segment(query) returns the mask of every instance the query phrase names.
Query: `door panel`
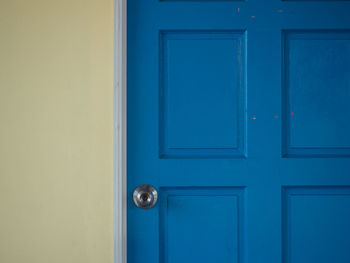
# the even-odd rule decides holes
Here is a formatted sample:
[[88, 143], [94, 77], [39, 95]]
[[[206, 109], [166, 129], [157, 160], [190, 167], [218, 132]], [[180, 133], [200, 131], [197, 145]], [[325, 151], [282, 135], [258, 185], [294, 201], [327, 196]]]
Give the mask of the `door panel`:
[[284, 37], [285, 43], [284, 47], [285, 75], [285, 114], [284, 119], [286, 120], [284, 128], [286, 155], [295, 157], [302, 156], [336, 157], [343, 156], [349, 156], [350, 152], [350, 103], [350, 79], [348, 75], [350, 71], [350, 31], [316, 31], [285, 32]]
[[160, 136], [161, 157], [167, 158], [176, 157], [182, 158], [197, 157], [209, 158], [214, 157], [244, 157], [245, 107], [244, 91], [245, 92], [244, 76], [245, 58], [245, 41], [243, 32], [232, 32], [208, 31], [186, 32], [173, 31], [173, 32], [160, 32], [161, 47], [160, 56], [160, 75], [161, 80], [160, 93], [160, 127], [161, 125]]
[[[350, 1], [279, 1], [275, 0], [223, 1], [128, 0], [128, 157], [128, 261], [134, 263], [234, 262], [241, 263], [288, 263], [321, 262], [348, 263], [350, 256], [349, 224], [350, 214], [349, 192], [350, 180], [350, 5]], [[159, 193], [158, 203], [153, 209], [145, 210], [136, 207], [132, 200], [133, 189], [142, 184], [150, 184], [156, 187]]]
[[284, 262], [296, 262], [300, 263], [307, 262], [344, 262], [348, 261], [349, 254], [350, 234], [350, 187], [331, 186], [333, 187], [290, 187], [284, 188], [284, 203], [283, 201], [284, 215], [283, 219], [284, 225], [283, 230], [284, 236]]
[[162, 194], [160, 204], [160, 242], [161, 246], [160, 257], [162, 261], [171, 262], [238, 262], [242, 261], [245, 255], [244, 232], [244, 188], [165, 188], [160, 190]]

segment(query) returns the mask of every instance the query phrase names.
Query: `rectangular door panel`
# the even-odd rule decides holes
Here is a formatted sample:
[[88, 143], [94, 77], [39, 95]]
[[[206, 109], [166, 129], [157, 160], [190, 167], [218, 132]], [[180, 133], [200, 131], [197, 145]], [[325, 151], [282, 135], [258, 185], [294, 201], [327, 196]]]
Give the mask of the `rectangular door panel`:
[[160, 214], [160, 227], [161, 261], [165, 263], [200, 262], [211, 262], [234, 263], [244, 262], [245, 251], [244, 236], [244, 188], [168, 188], [166, 189], [161, 189]]
[[284, 224], [283, 232], [284, 236], [283, 248], [284, 246], [284, 263], [307, 263], [311, 262], [326, 263], [332, 262], [343, 263], [349, 262], [350, 226], [350, 187], [333, 186], [331, 187], [290, 187], [284, 188], [284, 200], [283, 204], [284, 214], [283, 220]]
[[209, 158], [214, 157], [244, 157], [245, 143], [244, 139], [245, 125], [244, 113], [245, 109], [245, 37], [244, 32], [214, 31], [171, 31], [160, 33], [160, 77], [161, 81], [160, 94], [160, 141], [161, 157], [169, 158], [174, 157], [180, 158], [197, 157]]
[[318, 30], [312, 31], [284, 31], [284, 62], [285, 84], [284, 89], [285, 125], [284, 130], [285, 156], [314, 156], [327, 157], [350, 156], [350, 102], [350, 31], [342, 30]]

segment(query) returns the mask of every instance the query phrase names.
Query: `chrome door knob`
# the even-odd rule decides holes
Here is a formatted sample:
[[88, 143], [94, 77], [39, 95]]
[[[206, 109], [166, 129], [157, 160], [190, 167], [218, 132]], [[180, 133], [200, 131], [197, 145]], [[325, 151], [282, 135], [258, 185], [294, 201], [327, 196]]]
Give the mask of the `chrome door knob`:
[[152, 186], [147, 184], [144, 184], [139, 186], [134, 190], [133, 195], [133, 199], [136, 206], [142, 209], [149, 209], [153, 207], [156, 203], [158, 198], [158, 194], [156, 189]]

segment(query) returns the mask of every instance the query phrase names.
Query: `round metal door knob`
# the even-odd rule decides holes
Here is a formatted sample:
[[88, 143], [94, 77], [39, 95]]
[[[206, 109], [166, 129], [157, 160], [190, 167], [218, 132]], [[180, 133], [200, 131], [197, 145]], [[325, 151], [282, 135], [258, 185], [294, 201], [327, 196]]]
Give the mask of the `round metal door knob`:
[[133, 199], [136, 206], [142, 209], [149, 209], [153, 207], [156, 203], [158, 198], [158, 194], [156, 189], [152, 186], [147, 184], [144, 184], [139, 186], [134, 190], [133, 195]]

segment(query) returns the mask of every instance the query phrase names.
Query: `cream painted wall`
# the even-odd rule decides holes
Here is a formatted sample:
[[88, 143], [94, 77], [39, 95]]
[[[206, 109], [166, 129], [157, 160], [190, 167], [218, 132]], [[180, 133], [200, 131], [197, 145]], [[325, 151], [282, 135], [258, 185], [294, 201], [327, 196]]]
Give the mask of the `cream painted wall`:
[[0, 0], [0, 203], [0, 263], [113, 263], [113, 0]]

